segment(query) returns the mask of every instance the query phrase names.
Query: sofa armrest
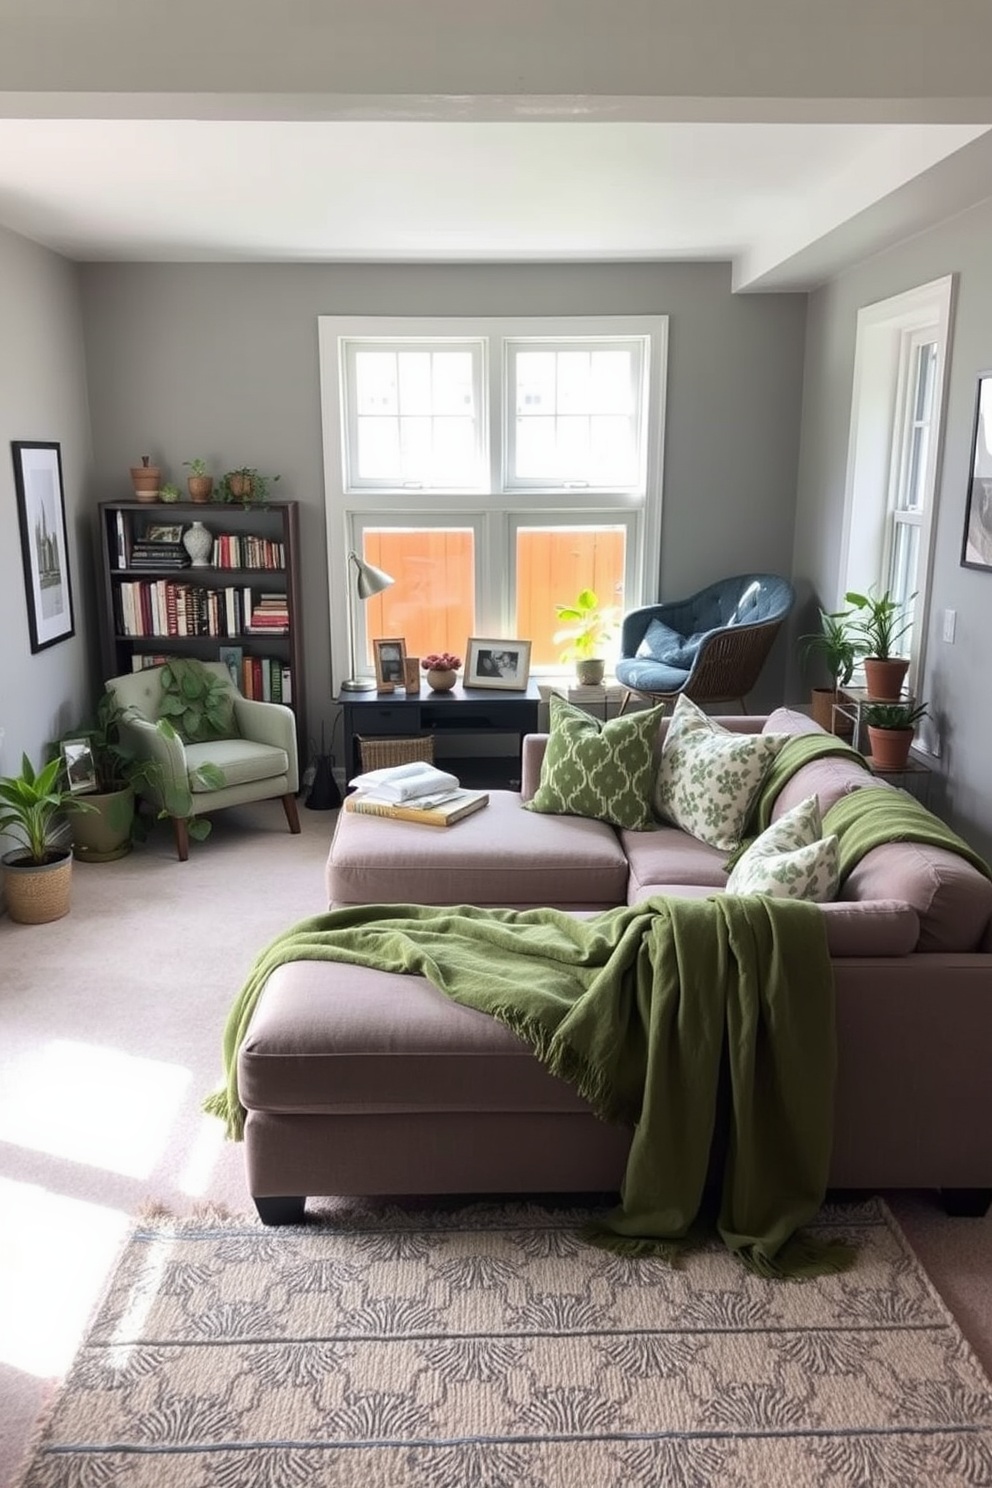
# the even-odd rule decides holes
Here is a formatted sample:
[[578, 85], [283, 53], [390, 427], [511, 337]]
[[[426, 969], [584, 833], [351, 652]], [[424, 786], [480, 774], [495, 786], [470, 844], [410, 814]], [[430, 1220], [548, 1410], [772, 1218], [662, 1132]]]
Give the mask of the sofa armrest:
[[541, 769], [549, 737], [547, 733], [524, 735], [522, 742], [521, 798], [525, 801], [530, 800], [536, 793], [540, 780]]

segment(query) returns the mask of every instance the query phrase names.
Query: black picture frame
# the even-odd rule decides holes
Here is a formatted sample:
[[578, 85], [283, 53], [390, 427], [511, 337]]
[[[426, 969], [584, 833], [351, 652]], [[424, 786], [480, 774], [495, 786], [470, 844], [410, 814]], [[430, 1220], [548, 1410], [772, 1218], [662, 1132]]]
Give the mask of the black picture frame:
[[961, 566], [984, 571], [992, 571], [992, 370], [979, 374], [974, 417], [964, 529], [962, 544]]
[[11, 441], [32, 654], [72, 637], [75, 633], [60, 446], [58, 442]]

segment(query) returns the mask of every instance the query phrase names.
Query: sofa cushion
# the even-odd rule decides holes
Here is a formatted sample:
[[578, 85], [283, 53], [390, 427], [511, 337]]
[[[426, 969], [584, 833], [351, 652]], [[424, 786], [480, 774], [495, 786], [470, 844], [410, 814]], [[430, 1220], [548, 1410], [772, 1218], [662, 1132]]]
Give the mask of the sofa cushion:
[[663, 746], [654, 799], [656, 814], [714, 847], [732, 850], [740, 840], [763, 777], [788, 736], [767, 733], [744, 735], [724, 728], [683, 694], [677, 700]]
[[774, 823], [802, 800], [812, 794], [817, 797], [822, 815], [851, 791], [861, 789], [896, 789], [887, 782], [872, 775], [867, 767], [851, 757], [827, 755], [807, 762], [783, 785], [772, 806], [771, 819]]
[[866, 901], [879, 897], [902, 899], [916, 911], [920, 925], [918, 952], [966, 952], [980, 949], [992, 918], [992, 883], [971, 864], [953, 852], [926, 844], [904, 841], [876, 846], [861, 859], [840, 887], [841, 899]]
[[197, 776], [196, 771], [207, 763], [216, 766], [222, 773], [224, 787], [239, 786], [287, 774], [291, 765], [286, 751], [279, 747], [238, 738], [228, 738], [207, 743], [187, 745], [185, 751], [190, 787], [194, 794], [218, 789]]
[[625, 903], [628, 869], [616, 832], [603, 823], [579, 817], [535, 815], [521, 809], [521, 797], [516, 791], [492, 790], [486, 807], [451, 827], [443, 828], [342, 811], [338, 817], [327, 865], [326, 882], [329, 902], [335, 907], [373, 903], [474, 904], [484, 907], [544, 907], [605, 909]]
[[655, 770], [658, 729], [664, 705], [601, 722], [554, 693], [550, 700], [550, 735], [541, 770], [540, 783], [532, 799], [523, 804], [528, 811], [584, 817], [631, 829], [645, 828], [652, 823], [651, 792]]
[[766, 829], [742, 855], [731, 872], [725, 891], [734, 894], [757, 894], [804, 899], [822, 903], [835, 897], [839, 876], [837, 836], [823, 837], [821, 817], [817, 797], [812, 794]]
[[627, 902], [633, 905], [654, 894], [665, 891], [665, 885], [698, 885], [708, 892], [726, 886], [726, 851], [712, 847], [675, 826], [662, 825], [649, 832], [621, 832], [620, 841], [629, 863], [629, 878], [627, 888]]

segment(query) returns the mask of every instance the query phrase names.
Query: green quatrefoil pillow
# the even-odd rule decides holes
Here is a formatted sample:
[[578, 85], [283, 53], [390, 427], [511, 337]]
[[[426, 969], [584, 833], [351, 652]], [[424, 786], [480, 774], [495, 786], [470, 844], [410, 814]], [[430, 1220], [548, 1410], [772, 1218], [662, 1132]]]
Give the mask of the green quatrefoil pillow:
[[760, 894], [773, 897], [801, 899], [819, 903], [830, 901], [835, 897], [839, 881], [838, 839], [835, 835], [823, 837], [819, 798], [814, 794], [802, 801], [764, 831], [741, 856], [732, 871], [725, 892], [732, 894]]
[[525, 808], [539, 813], [577, 815], [633, 830], [647, 830], [655, 827], [651, 806], [651, 794], [656, 768], [658, 732], [665, 705], [600, 722], [554, 693], [550, 699], [550, 734], [542, 766], [539, 786], [532, 799], [524, 804]]
[[673, 822], [691, 835], [713, 847], [728, 850], [735, 848], [743, 835], [750, 812], [765, 775], [789, 736], [785, 734], [747, 734], [725, 729], [684, 695], [678, 696], [663, 747], [653, 801], [655, 811], [662, 820]]

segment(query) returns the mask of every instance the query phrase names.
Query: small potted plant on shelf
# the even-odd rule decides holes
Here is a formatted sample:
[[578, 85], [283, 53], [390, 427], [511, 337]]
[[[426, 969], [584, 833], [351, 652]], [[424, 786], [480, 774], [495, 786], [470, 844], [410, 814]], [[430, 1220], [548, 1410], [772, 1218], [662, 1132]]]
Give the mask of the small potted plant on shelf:
[[910, 608], [916, 596], [915, 591], [903, 602], [897, 602], [887, 590], [878, 596], [870, 590], [866, 594], [850, 590], [845, 597], [848, 604], [855, 606], [856, 612], [851, 621], [851, 628], [861, 647], [867, 688], [870, 698], [882, 701], [898, 701], [909, 665], [909, 658], [899, 655], [896, 649], [897, 643], [911, 629], [912, 619]]
[[618, 606], [600, 606], [597, 593], [585, 587], [571, 604], [556, 604], [556, 618], [567, 623], [553, 635], [554, 644], [568, 643], [560, 655], [561, 661], [574, 661], [578, 683], [586, 685], [599, 685], [603, 680], [606, 665], [605, 654], [618, 629], [621, 616]]
[[835, 711], [841, 689], [850, 682], [857, 660], [863, 653], [863, 644], [853, 636], [847, 622], [852, 614], [850, 610], [831, 612], [820, 609], [821, 630], [799, 638], [803, 661], [814, 655], [821, 657], [831, 681], [831, 687], [811, 687], [812, 715], [815, 721], [830, 732], [848, 735], [853, 731], [853, 720]]
[[150, 503], [158, 501], [161, 481], [161, 468], [151, 464], [151, 455], [141, 455], [141, 466], [129, 468], [136, 501]]
[[882, 771], [899, 771], [905, 769], [917, 722], [928, 715], [928, 705], [907, 700], [900, 702], [869, 702], [863, 707], [862, 716], [868, 731], [872, 761], [876, 769]]
[[198, 457], [183, 463], [190, 473], [187, 479], [187, 487], [191, 501], [198, 504], [210, 502], [213, 488], [213, 477], [209, 474], [206, 461]]
[[269, 488], [280, 479], [280, 475], [264, 476], [252, 467], [242, 467], [226, 472], [219, 483], [219, 499], [227, 503], [240, 502], [246, 506], [264, 504], [268, 497]]
[[67, 915], [71, 905], [72, 851], [62, 843], [62, 817], [68, 808], [77, 804], [66, 779], [62, 757], [58, 755], [36, 772], [25, 752], [19, 776], [0, 778], [0, 833], [19, 839], [21, 846], [5, 853], [0, 861], [7, 909], [12, 921], [30, 924], [47, 923]]

